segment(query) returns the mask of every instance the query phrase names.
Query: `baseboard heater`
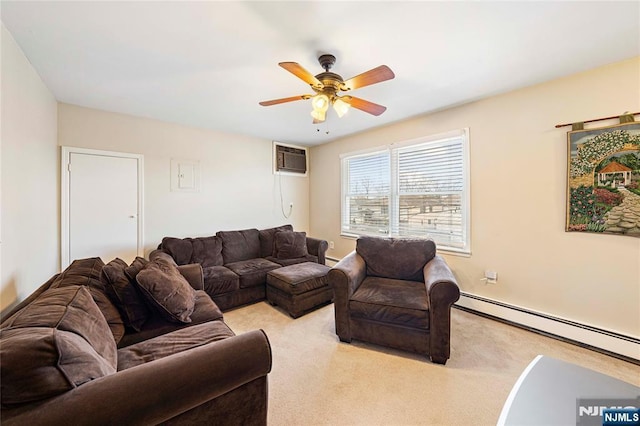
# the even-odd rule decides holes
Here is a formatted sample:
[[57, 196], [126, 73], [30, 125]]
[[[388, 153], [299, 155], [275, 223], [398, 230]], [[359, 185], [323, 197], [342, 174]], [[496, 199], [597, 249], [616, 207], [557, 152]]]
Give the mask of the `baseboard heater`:
[[640, 366], [640, 339], [630, 336], [546, 314], [461, 291], [461, 297], [454, 307], [496, 320], [543, 335], [590, 349]]

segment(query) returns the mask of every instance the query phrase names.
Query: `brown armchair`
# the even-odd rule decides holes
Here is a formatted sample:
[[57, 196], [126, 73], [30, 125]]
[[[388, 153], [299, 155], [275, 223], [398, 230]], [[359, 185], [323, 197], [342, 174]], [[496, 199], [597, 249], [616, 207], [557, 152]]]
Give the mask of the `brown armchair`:
[[334, 292], [336, 332], [341, 341], [348, 342], [355, 339], [426, 355], [435, 363], [445, 364], [450, 355], [450, 312], [452, 304], [458, 300], [460, 293], [456, 280], [444, 259], [436, 254], [435, 242], [428, 240], [362, 237], [357, 240], [356, 249], [340, 261], [328, 274], [328, 281]]

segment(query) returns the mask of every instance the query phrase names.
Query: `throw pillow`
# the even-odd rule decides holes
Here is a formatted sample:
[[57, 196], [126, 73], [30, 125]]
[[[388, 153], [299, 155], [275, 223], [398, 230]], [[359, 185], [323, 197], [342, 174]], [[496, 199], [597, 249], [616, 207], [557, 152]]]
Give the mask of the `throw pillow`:
[[292, 259], [304, 257], [308, 254], [306, 243], [306, 232], [284, 232], [280, 231], [275, 234], [275, 257], [279, 259]]
[[293, 226], [289, 224], [272, 228], [260, 230], [259, 232], [260, 246], [260, 257], [265, 257], [274, 256], [274, 244], [275, 234], [280, 231], [293, 231]]
[[149, 311], [143, 296], [138, 289], [135, 281], [132, 282], [125, 272], [128, 266], [123, 260], [116, 258], [103, 267], [102, 272], [103, 281], [108, 295], [114, 303], [120, 312], [125, 325], [134, 331], [139, 332], [149, 316]]
[[34, 301], [5, 321], [0, 334], [0, 395], [3, 406], [26, 403], [50, 397], [72, 389], [87, 382], [116, 372], [117, 362], [117, 353], [116, 344], [105, 321], [92, 297], [87, 286], [66, 286], [47, 290]]
[[[121, 340], [125, 333], [125, 329], [124, 322], [117, 307], [112, 302], [106, 292], [106, 290], [102, 284], [99, 288], [97, 285], [89, 285], [88, 288], [100, 311], [106, 320], [109, 327], [117, 344]], [[98, 280], [92, 280], [93, 283], [98, 283]]]
[[136, 257], [129, 267], [125, 268], [125, 273], [132, 282], [136, 282], [136, 278], [138, 273], [149, 263], [149, 260], [141, 257]]
[[119, 311], [111, 301], [106, 292], [105, 286], [101, 280], [101, 275], [104, 264], [100, 257], [91, 257], [93, 258], [76, 259], [61, 273], [55, 279], [49, 288], [59, 288], [82, 285], [87, 286], [93, 298], [109, 326], [116, 342], [119, 342], [125, 333], [124, 323]]
[[0, 366], [0, 394], [2, 406], [18, 405], [52, 397], [70, 390], [87, 382], [116, 372], [117, 371], [95, 352], [89, 343], [77, 334], [55, 328], [30, 328], [6, 329], [0, 330], [0, 356], [3, 362]]
[[195, 291], [180, 273], [175, 265], [166, 260], [161, 258], [157, 258], [147, 264], [137, 275], [136, 280], [142, 292], [152, 305], [157, 308], [161, 315], [166, 319], [170, 321], [184, 323], [190, 323], [195, 304]]

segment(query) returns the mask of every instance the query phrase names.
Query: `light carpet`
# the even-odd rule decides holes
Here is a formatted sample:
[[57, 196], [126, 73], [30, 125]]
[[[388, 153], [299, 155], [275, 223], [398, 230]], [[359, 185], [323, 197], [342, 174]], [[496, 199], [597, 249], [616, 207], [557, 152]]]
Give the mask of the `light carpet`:
[[269, 376], [269, 396], [268, 423], [273, 426], [282, 425], [495, 425], [503, 405], [512, 387], [526, 366], [539, 354], [569, 361], [640, 386], [640, 366], [457, 309], [452, 309], [452, 328], [451, 357], [445, 366], [432, 364], [426, 357], [359, 342], [348, 344], [340, 342], [335, 334], [333, 305], [328, 305], [295, 320], [277, 307], [262, 302], [225, 313], [225, 322], [238, 334], [260, 328], [266, 332], [271, 344], [273, 355], [273, 369]]

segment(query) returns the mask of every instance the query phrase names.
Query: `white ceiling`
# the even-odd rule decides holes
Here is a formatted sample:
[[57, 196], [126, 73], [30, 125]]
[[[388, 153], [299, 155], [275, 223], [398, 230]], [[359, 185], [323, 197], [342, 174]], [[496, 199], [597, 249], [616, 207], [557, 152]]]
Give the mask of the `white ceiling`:
[[[134, 2], [0, 2], [2, 21], [59, 102], [304, 145], [315, 145], [364, 130], [640, 55], [640, 2], [388, 2], [182, 2], [148, 1]], [[310, 93], [308, 85], [277, 65], [280, 61], [296, 61], [315, 75], [323, 71], [316, 59], [322, 53], [334, 54], [338, 61], [332, 70], [346, 79], [385, 63], [395, 72], [395, 79], [353, 91], [354, 95], [388, 107], [379, 118], [353, 109], [341, 120], [330, 110], [325, 124], [312, 125], [310, 101], [301, 101], [266, 107], [258, 106], [259, 101]]]

